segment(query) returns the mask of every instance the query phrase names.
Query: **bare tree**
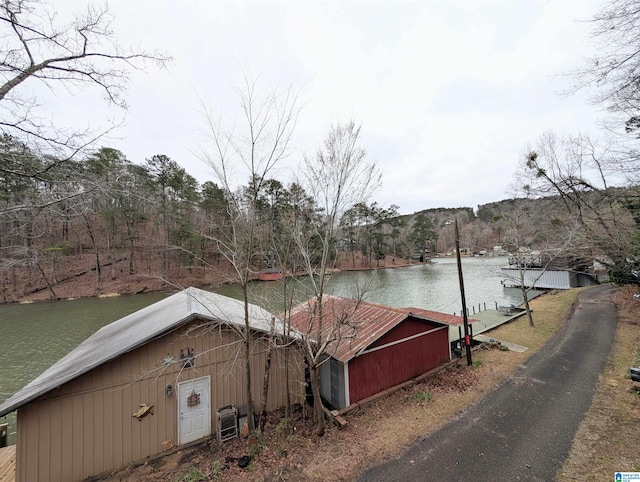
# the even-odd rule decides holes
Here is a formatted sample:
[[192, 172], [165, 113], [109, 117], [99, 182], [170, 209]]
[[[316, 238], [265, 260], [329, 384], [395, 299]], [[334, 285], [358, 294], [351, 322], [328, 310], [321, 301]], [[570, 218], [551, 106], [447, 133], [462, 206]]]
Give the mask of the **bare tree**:
[[[577, 88], [598, 88], [595, 100], [607, 104], [612, 110], [624, 113], [631, 118], [633, 124], [637, 123], [640, 105], [639, 101], [640, 71], [640, 0], [608, 0], [592, 19], [592, 36], [596, 53], [585, 61], [584, 65], [574, 73]], [[627, 125], [637, 129], [638, 125]]]
[[530, 327], [534, 326], [529, 300], [530, 291], [537, 289], [536, 285], [549, 269], [570, 269], [577, 268], [576, 262], [580, 263], [582, 259], [577, 256], [575, 250], [576, 234], [579, 230], [579, 224], [569, 216], [558, 216], [535, 208], [533, 203], [527, 204], [523, 201], [500, 220], [504, 227], [503, 242], [503, 248], [509, 251], [509, 266], [516, 272], [507, 276], [507, 281], [520, 289]]
[[[351, 207], [367, 200], [380, 185], [380, 174], [376, 164], [367, 162], [366, 151], [359, 145], [361, 128], [352, 121], [343, 125], [334, 126], [330, 131], [322, 147], [313, 158], [305, 157], [303, 185], [320, 210], [320, 219], [313, 229], [295, 229], [294, 234], [312, 289], [312, 298], [308, 304], [306, 325], [303, 330], [303, 341], [306, 358], [310, 372], [314, 403], [314, 417], [317, 423], [317, 433], [323, 436], [325, 427], [323, 408], [320, 393], [320, 366], [327, 358], [327, 348], [340, 338], [342, 326], [348, 323], [352, 314], [357, 309], [358, 303], [331, 315], [337, 321], [329, 324], [325, 319], [328, 314], [325, 310], [325, 298], [329, 272], [334, 260], [336, 236], [341, 216]], [[361, 300], [364, 292], [356, 287], [355, 300]]]
[[[249, 428], [254, 431], [254, 410], [251, 383], [251, 340], [249, 310], [249, 283], [256, 275], [255, 256], [261, 256], [267, 242], [260, 231], [257, 214], [258, 202], [267, 180], [276, 167], [289, 153], [289, 145], [299, 111], [296, 92], [291, 86], [279, 91], [275, 89], [267, 90], [261, 88], [259, 80], [245, 71], [242, 86], [235, 89], [242, 108], [242, 119], [238, 125], [229, 125], [211, 108], [203, 104], [203, 114], [207, 127], [208, 144], [198, 152], [202, 160], [211, 167], [227, 197], [228, 221], [227, 229], [216, 231], [211, 239], [231, 268], [231, 273], [227, 273], [229, 281], [237, 283], [241, 287], [245, 304], [244, 355]], [[249, 188], [239, 191], [242, 181], [249, 179]]]
[[[283, 322], [283, 331], [280, 335], [285, 346], [295, 341], [295, 332], [291, 326], [291, 312], [296, 301], [300, 301], [301, 283], [297, 275], [303, 269], [301, 257], [295, 244], [295, 232], [300, 229], [308, 231], [318, 219], [313, 201], [299, 184], [291, 183], [288, 188], [274, 178], [265, 182], [266, 189], [259, 202], [259, 223], [268, 240], [266, 256], [268, 267], [279, 272], [282, 277], [280, 295], [263, 300], [265, 307], [281, 313], [280, 317]], [[260, 412], [260, 430], [263, 431], [266, 420], [267, 396], [269, 380], [269, 362], [271, 354], [278, 346], [272, 342], [269, 344], [265, 369], [262, 400]], [[289, 367], [292, 361], [289, 356], [289, 351], [285, 350], [287, 398], [285, 413], [285, 420], [289, 419], [291, 400], [289, 385]]]
[[595, 103], [605, 105], [612, 114], [603, 121], [605, 135], [609, 138], [610, 159], [613, 161], [612, 166], [620, 176], [625, 175], [629, 184], [638, 186], [639, 161], [637, 141], [640, 137], [640, 0], [606, 0], [591, 20], [593, 54], [585, 59], [582, 66], [572, 72], [574, 83], [571, 93], [581, 90], [589, 90]]
[[52, 5], [42, 0], [1, 0], [0, 5], [0, 130], [24, 143], [40, 155], [53, 155], [41, 163], [35, 164], [18, 160], [10, 165], [0, 163], [0, 172], [8, 175], [41, 179], [56, 166], [65, 162], [109, 131], [113, 126], [98, 130], [76, 130], [53, 123], [52, 118], [34, 93], [37, 83], [53, 91], [60, 89], [81, 91], [90, 88], [98, 89], [108, 103], [125, 108], [124, 94], [132, 72], [143, 69], [148, 61], [164, 67], [169, 58], [164, 54], [153, 52], [137, 52], [118, 46], [115, 33], [111, 29], [111, 16], [106, 4], [100, 7], [89, 5], [83, 14], [78, 14], [67, 23], [60, 19]]
[[562, 138], [549, 131], [540, 137], [534, 149], [529, 149], [524, 156], [523, 164], [517, 175], [516, 191], [533, 198], [553, 197], [557, 202], [558, 206], [575, 219], [585, 234], [583, 240], [593, 249], [594, 256], [607, 257], [611, 268], [624, 270], [632, 253], [637, 225], [633, 215], [634, 190], [625, 188], [616, 188], [612, 186], [616, 173], [608, 168], [607, 152], [599, 150], [587, 136]]

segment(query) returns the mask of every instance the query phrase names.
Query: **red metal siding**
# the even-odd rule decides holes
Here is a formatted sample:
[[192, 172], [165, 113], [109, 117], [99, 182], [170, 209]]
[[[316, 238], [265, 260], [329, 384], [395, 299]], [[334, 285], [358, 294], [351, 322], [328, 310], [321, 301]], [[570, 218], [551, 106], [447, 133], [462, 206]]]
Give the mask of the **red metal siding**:
[[[348, 367], [349, 373], [349, 385], [350, 403], [352, 404], [426, 372], [436, 367], [450, 359], [448, 335], [448, 329], [445, 327], [435, 332], [368, 353], [362, 355], [351, 360]], [[382, 338], [394, 341], [405, 337], [396, 335], [395, 331], [403, 332], [407, 329], [408, 336], [415, 334], [415, 323], [410, 323], [403, 323]], [[428, 331], [435, 327], [428, 324], [416, 322], [422, 326], [421, 332]], [[375, 345], [384, 345], [384, 341]]]
[[427, 321], [408, 318], [370, 345], [367, 349], [377, 347], [421, 333], [423, 333], [443, 326], [442, 325]]

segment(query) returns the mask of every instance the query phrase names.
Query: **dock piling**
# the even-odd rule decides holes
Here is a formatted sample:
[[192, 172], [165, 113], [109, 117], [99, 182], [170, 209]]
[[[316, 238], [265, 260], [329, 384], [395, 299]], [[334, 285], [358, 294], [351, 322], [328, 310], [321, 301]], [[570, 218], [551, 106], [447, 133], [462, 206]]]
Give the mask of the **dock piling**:
[[8, 444], [8, 423], [2, 423], [4, 424], [0, 424], [0, 448], [5, 448]]

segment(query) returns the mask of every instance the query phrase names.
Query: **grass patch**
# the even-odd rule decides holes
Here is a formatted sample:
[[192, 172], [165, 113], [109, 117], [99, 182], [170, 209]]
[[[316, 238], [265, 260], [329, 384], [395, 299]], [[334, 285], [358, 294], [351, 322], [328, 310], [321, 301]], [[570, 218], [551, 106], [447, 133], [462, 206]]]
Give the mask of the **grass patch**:
[[425, 391], [421, 391], [413, 394], [412, 398], [414, 401], [421, 402], [428, 402], [432, 400], [433, 398], [433, 393], [427, 390]]
[[185, 473], [180, 475], [178, 478], [174, 479], [175, 482], [195, 482], [206, 481], [207, 477], [205, 473], [196, 467], [192, 467]]
[[522, 316], [491, 331], [491, 337], [504, 340], [528, 347], [531, 354], [543, 346], [566, 320], [571, 311], [572, 306], [578, 294], [586, 288], [578, 288], [565, 291], [548, 293], [530, 301], [534, 323], [535, 327], [530, 327], [526, 315]]
[[221, 477], [223, 475], [222, 472], [223, 464], [222, 466], [222, 461], [219, 459], [215, 459], [211, 464], [211, 476], [213, 479], [217, 479]]
[[293, 428], [291, 421], [291, 419], [286, 417], [283, 417], [278, 424], [275, 431], [280, 432], [287, 433], [291, 433]]

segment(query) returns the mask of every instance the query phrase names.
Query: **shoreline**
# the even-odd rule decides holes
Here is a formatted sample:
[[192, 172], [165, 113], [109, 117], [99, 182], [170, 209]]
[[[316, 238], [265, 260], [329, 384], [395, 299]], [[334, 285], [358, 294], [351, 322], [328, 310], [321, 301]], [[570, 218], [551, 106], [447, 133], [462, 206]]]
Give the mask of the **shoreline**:
[[[1, 301], [0, 305], [19, 304], [29, 304], [52, 301], [69, 301], [88, 298], [108, 298], [147, 293], [154, 293], [179, 291], [179, 286], [173, 286], [156, 277], [142, 277], [138, 275], [133, 279], [122, 281], [115, 280], [109, 283], [105, 283], [108, 291], [101, 293], [92, 293], [82, 294], [82, 290], [86, 288], [82, 285], [81, 280], [75, 280], [71, 286], [67, 285], [68, 295], [63, 295], [56, 298], [34, 296], [34, 292], [11, 301]], [[430, 264], [434, 261], [410, 263], [405, 258], [396, 258], [397, 262], [395, 264], [389, 261], [379, 266], [366, 266], [361, 263], [357, 267], [344, 266], [344, 260], [341, 267], [327, 270], [332, 273], [359, 271], [373, 271], [381, 269], [390, 269], [411, 267]], [[213, 284], [209, 282], [201, 283], [186, 283], [185, 286], [192, 286], [203, 289], [233, 283], [228, 281]], [[260, 280], [256, 276], [249, 281], [255, 282], [269, 282]], [[42, 287], [37, 293], [47, 292], [48, 287]], [[64, 283], [53, 287], [53, 289], [63, 287]], [[81, 286], [74, 290], [73, 284]], [[122, 289], [117, 289], [117, 285], [121, 285]], [[136, 289], [132, 289], [132, 285], [137, 285]], [[156, 286], [153, 286], [152, 280], [156, 282]], [[116, 289], [107, 286], [115, 285]]]

